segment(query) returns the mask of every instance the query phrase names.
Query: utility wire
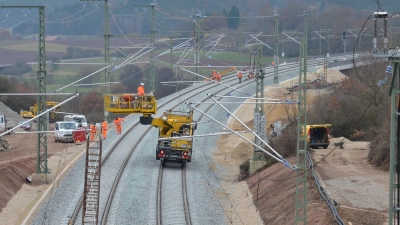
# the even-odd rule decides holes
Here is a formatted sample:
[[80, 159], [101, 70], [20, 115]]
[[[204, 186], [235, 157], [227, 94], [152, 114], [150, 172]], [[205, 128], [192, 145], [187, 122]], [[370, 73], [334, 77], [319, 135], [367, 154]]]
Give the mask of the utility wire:
[[12, 29], [17, 26], [27, 21], [28, 19], [27, 17], [26, 19], [14, 26], [3, 30], [1, 31], [0, 32], [1, 33], [9, 30]]
[[358, 43], [359, 38], [361, 34], [361, 33], [369, 19], [373, 16], [371, 14], [366, 20], [363, 25], [357, 37], [356, 42], [353, 49], [353, 60], [352, 58], [353, 66], [354, 70], [356, 75], [361, 82], [365, 85], [369, 87], [377, 87], [377, 85], [370, 85], [363, 80], [361, 78], [358, 73], [356, 68], [355, 57], [356, 47]]
[[[117, 27], [120, 32], [126, 40], [134, 46], [135, 44], [128, 39], [125, 35], [123, 31], [121, 29], [117, 22], [113, 13], [110, 6], [109, 8], [108, 6], [111, 15], [113, 19], [113, 20]], [[108, 4], [109, 4], [107, 0], [106, 2]]]
[[76, 15], [81, 12], [85, 10], [86, 8], [84, 4], [83, 7], [83, 8], [77, 12], [68, 16], [67, 16], [63, 18], [58, 19], [50, 21], [46, 21], [46, 23], [50, 23], [66, 19], [70, 17], [74, 17], [72, 16]]

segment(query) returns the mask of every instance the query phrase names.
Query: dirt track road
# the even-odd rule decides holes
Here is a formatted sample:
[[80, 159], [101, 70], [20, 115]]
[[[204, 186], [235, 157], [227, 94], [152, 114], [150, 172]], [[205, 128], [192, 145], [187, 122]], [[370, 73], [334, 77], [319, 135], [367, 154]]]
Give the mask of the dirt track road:
[[[332, 138], [328, 149], [315, 149], [314, 158], [316, 162], [322, 161], [317, 165], [317, 170], [323, 180], [332, 199], [336, 200], [343, 207], [356, 208], [379, 214], [383, 213], [387, 216], [389, 201], [389, 172], [380, 171], [368, 164], [367, 159], [369, 147], [369, 142], [353, 142], [342, 138]], [[342, 141], [344, 141], [344, 149], [336, 148], [333, 143]]]

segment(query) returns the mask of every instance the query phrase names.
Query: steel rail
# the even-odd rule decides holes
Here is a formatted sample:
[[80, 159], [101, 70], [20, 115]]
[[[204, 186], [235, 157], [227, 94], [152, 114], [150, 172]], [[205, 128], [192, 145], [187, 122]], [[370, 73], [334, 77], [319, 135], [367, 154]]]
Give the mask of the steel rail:
[[161, 225], [162, 223], [162, 203], [162, 187], [163, 169], [163, 165], [164, 164], [160, 163], [159, 173], [157, 187], [157, 204], [156, 208], [157, 220], [157, 225]]
[[[131, 126], [118, 140], [111, 148], [106, 155], [102, 160], [101, 164], [102, 166], [106, 163], [109, 156], [113, 153], [116, 148], [128, 134], [130, 132], [139, 125], [139, 122], [137, 122]], [[82, 194], [80, 199], [77, 204], [69, 222], [69, 224], [74, 224], [82, 207], [83, 199], [83, 194]], [[112, 202], [113, 196], [109, 196], [107, 201], [106, 206], [105, 212], [108, 212], [111, 205], [112, 204], [108, 202]], [[119, 181], [115, 180], [113, 184], [112, 190], [115, 191]], [[218, 84], [210, 83], [205, 83], [205, 85], [208, 85], [213, 84], [215, 85], [210, 85], [212, 86], [206, 89], [210, 89], [218, 86]], [[181, 95], [185, 95], [191, 92], [195, 92], [199, 90], [197, 89], [195, 90], [189, 90], [184, 93]], [[136, 145], [137, 146], [140, 142], [140, 141], [131, 149], [130, 154], [133, 154]], [[181, 96], [180, 94], [169, 101], [175, 100], [182, 97]], [[123, 164], [122, 163], [120, 170], [122, 175], [123, 170], [122, 167], [126, 167], [126, 162], [125, 165]], [[143, 138], [146, 134], [151, 128], [150, 126], [144, 133], [143, 131]], [[194, 96], [198, 94], [199, 93], [196, 93], [186, 98], [185, 100], [187, 100]], [[162, 104], [158, 107], [160, 108], [164, 105], [168, 104], [168, 102]], [[109, 216], [107, 215], [101, 217], [106, 219]], [[174, 108], [181, 104], [177, 104]], [[129, 160], [125, 159], [124, 162], [128, 161]], [[102, 225], [103, 223], [103, 219], [101, 221]], [[127, 157], [130, 157], [129, 153]], [[232, 80], [236, 79], [234, 77]], [[119, 177], [121, 176], [116, 176]]]
[[[140, 141], [134, 145], [121, 166], [117, 176], [113, 184], [112, 190], [108, 198], [104, 212], [102, 217], [101, 224], [105, 224], [107, 219], [109, 210], [111, 206], [112, 200], [119, 182], [120, 178], [129, 159], [133, 153], [136, 147], [140, 142]], [[101, 165], [103, 166], [106, 162], [109, 157], [120, 143], [126, 136], [130, 132], [140, 124], [137, 122], [126, 131], [111, 148], [107, 154], [102, 161]], [[74, 212], [71, 217], [69, 224], [74, 224], [76, 220], [77, 216], [79, 212], [82, 207], [83, 199], [83, 193], [75, 208]], [[292, 64], [281, 65], [281, 69], [280, 72], [285, 72], [292, 71], [298, 68], [296, 63]], [[198, 88], [194, 90], [189, 90], [185, 92], [180, 95], [173, 98], [169, 101], [175, 100], [190, 93], [194, 93], [194, 94], [186, 98], [186, 101], [199, 93], [195, 93], [201, 88]], [[236, 72], [231, 75], [225, 75], [223, 81], [228, 82], [233, 81], [237, 79]], [[203, 87], [210, 84], [215, 84], [205, 89], [210, 89], [218, 86], [219, 84], [216, 82], [208, 82], [203, 85]], [[247, 81], [251, 81], [254, 79], [248, 79], [243, 81], [239, 87], [243, 87], [253, 83]], [[186, 209], [189, 213], [189, 205], [186, 193], [185, 194], [185, 203]], [[161, 221], [161, 203], [156, 210], [160, 212], [158, 215], [158, 221]], [[319, 65], [318, 60], [312, 60], [317, 62], [313, 63], [309, 63], [310, 66], [315, 65]], [[144, 137], [151, 128], [150, 126], [142, 136]], [[157, 201], [161, 201], [161, 194], [157, 197]], [[186, 221], [190, 220], [190, 214], [186, 216]], [[166, 102], [161, 104], [159, 108], [169, 103]], [[274, 76], [273, 75], [271, 70], [271, 75], [265, 76], [266, 78]], [[225, 90], [221, 88], [221, 90], [213, 94], [214, 95], [221, 91]], [[206, 111], [207, 111], [214, 105], [210, 105]], [[232, 90], [228, 93], [234, 92], [236, 90]], [[177, 104], [174, 108], [178, 106], [181, 104]], [[201, 94], [204, 90], [200, 91]], [[199, 117], [202, 118], [203, 114]], [[209, 98], [205, 98], [204, 101]], [[186, 186], [186, 184], [181, 184]], [[159, 167], [162, 168], [162, 165]], [[162, 171], [159, 172], [162, 173]]]

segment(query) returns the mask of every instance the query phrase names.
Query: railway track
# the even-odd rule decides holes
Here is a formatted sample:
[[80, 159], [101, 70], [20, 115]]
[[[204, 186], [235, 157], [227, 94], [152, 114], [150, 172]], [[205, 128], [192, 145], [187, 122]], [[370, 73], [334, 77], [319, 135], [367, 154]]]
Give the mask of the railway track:
[[[150, 125], [144, 132], [139, 122], [135, 122], [128, 130], [109, 146], [102, 161], [102, 167], [114, 167], [119, 164], [119, 168], [105, 169], [101, 169], [107, 172], [107, 178], [102, 178], [99, 219], [101, 224], [107, 224], [110, 212], [112, 212], [113, 200], [118, 188], [122, 176], [137, 147], [143, 145], [143, 141], [151, 130]], [[193, 98], [201, 96], [203, 97], [201, 101], [205, 101], [208, 97], [204, 94], [209, 91], [213, 94], [229, 93], [234, 91], [229, 91], [224, 87], [214, 82], [209, 82], [194, 88], [189, 88], [177, 94], [166, 102], [159, 104], [158, 111], [161, 113], [168, 109], [173, 109], [181, 106], [183, 102], [189, 101]], [[190, 213], [187, 193], [186, 188], [186, 168], [182, 169], [182, 205], [184, 205], [185, 217], [186, 224], [191, 224]], [[244, 80], [239, 86], [236, 74], [224, 76], [222, 82], [230, 86], [234, 86], [239, 89], [251, 84], [254, 84], [254, 80]], [[71, 217], [68, 224], [80, 224], [79, 219], [82, 214], [82, 196], [76, 205]], [[294, 63], [280, 66], [280, 72], [282, 73], [299, 69], [298, 64]], [[162, 219], [161, 191], [156, 201], [161, 203], [157, 207], [157, 216], [156, 220], [159, 225]], [[320, 61], [315, 60], [308, 63], [309, 66], [320, 65]], [[273, 70], [267, 70], [267, 77], [273, 77]], [[161, 165], [158, 174], [161, 174], [161, 181], [164, 171]], [[134, 135], [131, 133], [138, 133], [140, 131], [141, 135]], [[167, 186], [164, 184], [157, 188], [162, 190], [161, 186]], [[155, 148], [147, 150], [154, 152]], [[213, 106], [209, 105], [206, 111]], [[200, 115], [198, 121], [203, 117]], [[131, 141], [134, 139], [139, 141]], [[110, 177], [113, 178], [111, 182]]]
[[[123, 148], [119, 148], [119, 145], [123, 144], [123, 142], [127, 135], [140, 125], [138, 121], [134, 125], [129, 128], [127, 132], [126, 131], [111, 148], [106, 154], [102, 161], [102, 168], [109, 162], [110, 157], [113, 157], [114, 155], [122, 161], [120, 168], [118, 170], [114, 177], [112, 174], [111, 176], [115, 178], [109, 191], [107, 189], [106, 192], [109, 193], [105, 206], [103, 213], [100, 213], [101, 218], [100, 223], [102, 224], [106, 224], [112, 201], [114, 197], [117, 186], [127, 164], [137, 146], [140, 144], [140, 141], [136, 142], [128, 151], [122, 151]], [[206, 83], [203, 88], [199, 88], [194, 91], [189, 90], [183, 93], [183, 95], [189, 95], [185, 99], [179, 99], [182, 97], [177, 96], [170, 100], [170, 102], [174, 100], [182, 100], [177, 104], [170, 108], [165, 108], [166, 103], [159, 105], [158, 110], [162, 112], [168, 109], [173, 109], [177, 107], [183, 102], [203, 92], [219, 86], [215, 83]], [[74, 224], [78, 222], [82, 213], [83, 194], [73, 212], [73, 213], [69, 223]], [[143, 140], [146, 134], [150, 132], [151, 126], [149, 126], [142, 134], [137, 140]], [[231, 82], [236, 80], [236, 75], [232, 77], [227, 77], [223, 82]], [[102, 186], [101, 192], [104, 193], [104, 187]], [[125, 155], [122, 160], [121, 155]], [[100, 200], [100, 205], [103, 205]], [[110, 176], [110, 174], [106, 175]]]
[[[190, 214], [187, 188], [186, 181], [186, 166], [179, 166], [179, 164], [171, 165], [173, 166], [167, 168], [160, 164], [158, 181], [157, 194], [157, 225], [166, 224], [183, 224], [190, 225], [192, 224]], [[171, 192], [181, 193], [181, 195], [177, 194], [171, 194]], [[180, 176], [181, 178], [180, 182], [176, 178]]]

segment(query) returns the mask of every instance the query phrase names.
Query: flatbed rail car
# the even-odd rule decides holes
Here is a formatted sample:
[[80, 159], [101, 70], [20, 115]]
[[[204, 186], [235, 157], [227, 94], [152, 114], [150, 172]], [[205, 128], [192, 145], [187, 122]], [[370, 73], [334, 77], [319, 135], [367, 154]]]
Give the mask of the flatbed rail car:
[[151, 116], [152, 114], [156, 114], [157, 104], [155, 96], [150, 94], [145, 94], [144, 96], [140, 96], [137, 94], [106, 94], [104, 100], [105, 109], [109, 112], [126, 114], [135, 113], [144, 114], [140, 118], [140, 123], [146, 125], [151, 124], [153, 118]]
[[184, 164], [187, 162], [191, 162], [192, 152], [193, 138], [192, 136], [196, 127], [193, 121], [193, 110], [186, 112], [176, 112], [169, 110], [160, 118], [153, 118], [152, 125], [159, 128], [159, 138], [158, 143], [156, 149], [156, 160], [162, 160], [162, 163], [169, 162], [176, 162]]

